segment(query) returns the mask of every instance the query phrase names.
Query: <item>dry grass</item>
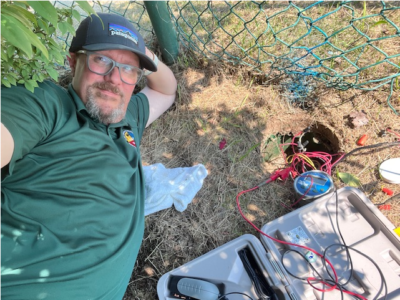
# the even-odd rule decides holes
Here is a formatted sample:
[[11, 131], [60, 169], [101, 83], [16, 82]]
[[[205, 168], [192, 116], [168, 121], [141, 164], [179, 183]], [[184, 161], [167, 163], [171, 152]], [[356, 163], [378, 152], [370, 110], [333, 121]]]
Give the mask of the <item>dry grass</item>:
[[[296, 133], [313, 124], [325, 125], [335, 135], [340, 151], [348, 152], [357, 147], [355, 142], [361, 134], [369, 134], [368, 144], [396, 141], [392, 134], [381, 138], [378, 134], [383, 128], [390, 127], [400, 132], [399, 117], [395, 116], [386, 103], [388, 92], [387, 86], [378, 91], [364, 92], [357, 90], [339, 91], [321, 86], [315, 86], [319, 100], [315, 108], [307, 111], [289, 105], [279, 81], [272, 82], [268, 85], [257, 84], [244, 68], [233, 68], [226, 65], [185, 56], [180, 61], [190, 61], [190, 67], [183, 63], [172, 67], [179, 83], [178, 97], [174, 106], [150, 127], [146, 130], [141, 148], [144, 164], [163, 163], [167, 168], [188, 167], [201, 163], [205, 165], [209, 173], [205, 180], [202, 188], [185, 211], [181, 213], [172, 208], [151, 215], [146, 218], [145, 238], [124, 299], [157, 299], [156, 282], [165, 273], [245, 233], [257, 234], [240, 216], [236, 208], [235, 199], [238, 192], [253, 187], [278, 168], [284, 166], [284, 159], [278, 158], [270, 162], [264, 162], [264, 143], [270, 135]], [[377, 170], [380, 163], [389, 158], [400, 156], [400, 147], [392, 147], [387, 149], [359, 152], [338, 165], [337, 170], [358, 176], [362, 183], [361, 190], [375, 203], [380, 203], [389, 197], [381, 192], [382, 185], [390, 188], [400, 194], [400, 186], [387, 184], [380, 180]], [[280, 204], [288, 203], [295, 198], [291, 179], [284, 182], [275, 182], [265, 186], [261, 189], [242, 196], [241, 204], [247, 215], [258, 227], [288, 212]], [[348, 117], [350, 112], [364, 110], [370, 120], [367, 125], [354, 129], [349, 126]], [[400, 226], [400, 205], [393, 204], [392, 210], [383, 212], [396, 226]], [[396, 90], [392, 97], [392, 105], [400, 111], [400, 91]], [[227, 141], [227, 147], [220, 151], [219, 143], [224, 137]], [[333, 173], [335, 184], [339, 188], [344, 186]]]

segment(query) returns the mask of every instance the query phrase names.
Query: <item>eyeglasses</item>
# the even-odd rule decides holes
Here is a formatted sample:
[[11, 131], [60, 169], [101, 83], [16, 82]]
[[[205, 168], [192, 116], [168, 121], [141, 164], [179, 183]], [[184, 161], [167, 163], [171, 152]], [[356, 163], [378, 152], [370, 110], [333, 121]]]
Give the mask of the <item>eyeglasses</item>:
[[129, 85], [134, 85], [139, 82], [143, 75], [144, 71], [138, 67], [126, 64], [119, 63], [108, 57], [98, 53], [84, 50], [80, 50], [76, 53], [87, 54], [87, 65], [90, 71], [96, 74], [101, 75], [108, 75], [117, 66], [119, 71], [121, 81]]

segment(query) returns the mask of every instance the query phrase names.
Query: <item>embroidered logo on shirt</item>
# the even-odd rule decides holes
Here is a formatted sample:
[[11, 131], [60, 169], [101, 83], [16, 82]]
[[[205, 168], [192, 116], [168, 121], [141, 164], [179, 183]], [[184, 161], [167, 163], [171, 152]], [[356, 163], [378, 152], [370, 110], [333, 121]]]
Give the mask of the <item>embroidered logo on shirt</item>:
[[120, 25], [109, 23], [109, 35], [113, 36], [116, 35], [126, 38], [130, 40], [136, 44], [138, 44], [138, 38], [136, 34], [132, 31], [125, 27]]
[[128, 130], [125, 130], [123, 133], [126, 140], [129, 144], [135, 147], [136, 147], [136, 143], [135, 141], [133, 132]]

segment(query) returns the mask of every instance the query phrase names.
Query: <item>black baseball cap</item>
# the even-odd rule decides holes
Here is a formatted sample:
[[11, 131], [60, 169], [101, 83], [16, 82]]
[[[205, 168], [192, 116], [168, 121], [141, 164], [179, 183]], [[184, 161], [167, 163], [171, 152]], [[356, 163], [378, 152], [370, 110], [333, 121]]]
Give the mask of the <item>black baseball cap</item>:
[[145, 44], [143, 38], [129, 20], [120, 15], [109, 13], [97, 13], [98, 16], [94, 15], [89, 16], [81, 22], [71, 43], [69, 50], [71, 52], [76, 52], [83, 49], [84, 50], [94, 51], [119, 49], [132, 51], [134, 53], [139, 57], [141, 67], [153, 72], [157, 71], [157, 67], [154, 63], [152, 59], [145, 54]]

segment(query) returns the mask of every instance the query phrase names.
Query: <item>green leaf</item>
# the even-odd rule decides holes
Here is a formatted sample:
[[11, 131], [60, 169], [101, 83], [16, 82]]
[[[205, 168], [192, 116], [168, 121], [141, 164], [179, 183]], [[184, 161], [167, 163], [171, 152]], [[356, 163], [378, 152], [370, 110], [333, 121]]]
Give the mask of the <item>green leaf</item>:
[[[265, 152], [264, 160], [266, 161], [270, 161], [278, 157], [282, 157], [282, 152], [286, 151], [286, 149], [290, 146], [288, 145], [291, 141], [291, 138], [286, 136], [286, 137], [279, 134], [277, 135], [271, 135], [264, 144], [265, 148], [263, 152], [264, 154]], [[285, 144], [281, 146], [280, 147], [281, 144]]]
[[41, 29], [46, 33], [49, 34], [49, 28], [48, 24], [41, 19], [40, 18], [36, 21], [38, 21], [38, 24]]
[[10, 77], [11, 76], [15, 79], [16, 79], [20, 76], [18, 74], [12, 73], [8, 73], [10, 74], [6, 75]]
[[48, 74], [52, 77], [51, 78], [55, 80], [56, 81], [58, 80], [58, 76], [59, 76], [58, 72], [56, 70], [52, 69], [48, 68], [50, 69], [47, 69]]
[[355, 176], [349, 173], [339, 172], [337, 170], [337, 175], [346, 185], [354, 187], [360, 187], [361, 185], [361, 183], [359, 179]]
[[[49, 44], [55, 46], [57, 48], [59, 48], [60, 47], [58, 43], [53, 39], [52, 38], [48, 38], [48, 40]], [[53, 48], [52, 46], [51, 48]]]
[[39, 76], [39, 80], [37, 81], [42, 82], [45, 78], [46, 80], [46, 76], [43, 74], [41, 73], [37, 76]]
[[81, 16], [79, 12], [77, 11], [78, 10], [72, 9], [72, 14], [75, 19], [79, 22], [81, 18]]
[[10, 45], [7, 47], [7, 54], [10, 59], [15, 53], [15, 47], [14, 47]]
[[[12, 34], [20, 40], [25, 39], [32, 45], [36, 47], [40, 51], [47, 57], [48, 57], [48, 52], [46, 48], [36, 35], [29, 29], [27, 28], [21, 23], [16, 19], [10, 16], [4, 16], [6, 15], [2, 16], [2, 24], [3, 26], [3, 21], [5, 18], [9, 26], [8, 29], [10, 35]], [[29, 47], [31, 52], [33, 52], [32, 51], [31, 47]], [[20, 36], [23, 35], [25, 36], [25, 38]], [[2, 36], [3, 34], [3, 27], [2, 29]]]
[[7, 77], [7, 78], [9, 82], [13, 85], [16, 85], [16, 79], [14, 77], [10, 76]]
[[33, 93], [34, 92], [34, 88], [37, 87], [38, 87], [38, 85], [36, 81], [34, 80], [26, 80], [24, 86], [25, 84], [25, 88]]
[[1, 15], [6, 14], [12, 16], [17, 19], [28, 28], [32, 27], [32, 24], [37, 25], [36, 17], [32, 13], [25, 9], [19, 6], [11, 5], [3, 5], [1, 9]]
[[76, 1], [76, 4], [87, 13], [90, 15], [91, 14], [96, 14], [96, 12], [94, 10], [87, 1]]
[[261, 145], [261, 143], [259, 143], [254, 145], [248, 150], [247, 150], [245, 154], [240, 157], [238, 161], [240, 162], [245, 158], [255, 149]]
[[[15, 22], [12, 21], [12, 18], [10, 21], [11, 16], [2, 15], [1, 24], [1, 36], [10, 44], [14, 46], [22, 51], [30, 58], [32, 58], [32, 47], [30, 42], [24, 37], [23, 33], [19, 34], [21, 35], [16, 34], [15, 29]], [[24, 26], [21, 23], [20, 27]]]
[[7, 53], [6, 53], [3, 51], [1, 51], [1, 58], [2, 64], [2, 68], [4, 68], [4, 62], [8, 62], [9, 61], [9, 57], [8, 57]]
[[75, 30], [73, 26], [66, 21], [62, 22], [61, 21], [58, 25], [58, 27], [62, 33], [63, 35], [67, 33], [68, 32], [72, 33], [71, 34], [75, 35]]
[[9, 81], [5, 78], [2, 78], [1, 80], [1, 84], [7, 87], [11, 87], [11, 85]]
[[51, 1], [27, 1], [28, 4], [34, 9], [36, 13], [53, 24], [57, 24], [58, 20], [58, 14], [56, 8], [49, 2]]
[[28, 5], [29, 6], [27, 2], [28, 1], [15, 1], [14, 0], [13, 5], [21, 7], [25, 9], [27, 9]]
[[61, 54], [62, 50], [61, 49], [58, 51], [51, 50], [49, 51], [52, 56], [56, 61], [58, 63], [62, 64], [64, 60], [64, 58]]
[[373, 24], [371, 27], [373, 27], [377, 26], [381, 24], [387, 24], [389, 23], [385, 20], [380, 20], [382, 21], [379, 21]]

